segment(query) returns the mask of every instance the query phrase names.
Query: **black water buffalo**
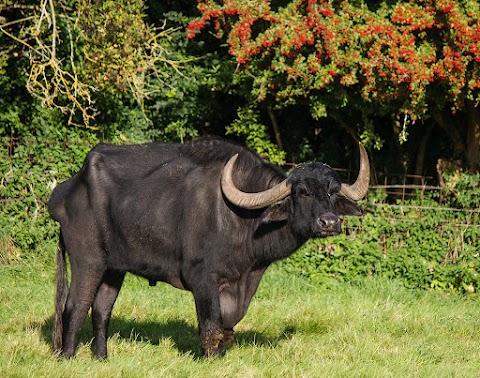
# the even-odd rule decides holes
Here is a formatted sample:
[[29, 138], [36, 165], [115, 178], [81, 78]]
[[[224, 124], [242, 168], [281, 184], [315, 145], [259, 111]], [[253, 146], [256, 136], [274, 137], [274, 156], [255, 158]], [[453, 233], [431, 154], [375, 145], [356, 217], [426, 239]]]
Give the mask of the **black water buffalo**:
[[[49, 213], [61, 226], [57, 258], [56, 309], [53, 334], [55, 351], [69, 357], [75, 355], [80, 329], [91, 307], [94, 337], [92, 346], [94, 358], [107, 358], [107, 329], [113, 306], [127, 271], [145, 278], [153, 285], [160, 280], [178, 288], [192, 291], [195, 301], [202, 349], [207, 356], [219, 354], [233, 343], [233, 328], [243, 318], [265, 270], [272, 262], [289, 256], [309, 238], [336, 235], [341, 231], [339, 215], [361, 215], [362, 211], [355, 202], [366, 194], [369, 178], [369, 163], [364, 147], [360, 145], [360, 172], [354, 185], [341, 184], [339, 177], [328, 165], [317, 163], [300, 164], [286, 177], [282, 171], [264, 161], [257, 155], [239, 146], [220, 140], [202, 140], [186, 144], [153, 143], [125, 146], [99, 144], [88, 154], [80, 171], [54, 189], [48, 204]], [[69, 290], [67, 286], [65, 250], [69, 255], [71, 278]]]

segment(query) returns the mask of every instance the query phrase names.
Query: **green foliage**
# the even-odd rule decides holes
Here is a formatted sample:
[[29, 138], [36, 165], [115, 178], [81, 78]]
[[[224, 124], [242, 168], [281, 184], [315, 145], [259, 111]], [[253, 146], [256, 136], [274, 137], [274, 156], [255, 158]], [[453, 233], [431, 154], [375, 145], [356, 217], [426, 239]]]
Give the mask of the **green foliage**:
[[271, 142], [268, 135], [266, 126], [259, 122], [258, 114], [251, 108], [242, 108], [238, 110], [238, 117], [231, 125], [226, 128], [226, 135], [235, 135], [245, 140], [247, 146], [258, 153], [259, 155], [277, 165], [283, 165], [285, 162], [285, 152], [278, 149], [278, 146]]
[[463, 174], [457, 170], [453, 172], [444, 172], [444, 178], [446, 183], [444, 192], [445, 200], [453, 206], [466, 208], [479, 209], [480, 207], [480, 173], [472, 174]]
[[[462, 174], [455, 182], [457, 190], [451, 202], [439, 205], [437, 201], [428, 198], [408, 200], [404, 204], [390, 205], [377, 203], [379, 196], [374, 193], [365, 204], [366, 214], [361, 218], [345, 218], [345, 234], [334, 238], [312, 240], [306, 243], [301, 250], [285, 261], [286, 269], [308, 277], [317, 282], [325, 282], [351, 280], [355, 277], [377, 275], [384, 277], [404, 279], [407, 285], [426, 289], [431, 288], [450, 291], [471, 291], [480, 289], [480, 213], [478, 209], [479, 190], [477, 186], [469, 195], [465, 195], [463, 187], [458, 184], [464, 183], [471, 188], [474, 181], [478, 179], [477, 175]], [[463, 210], [455, 210], [449, 207], [459, 204], [458, 198], [463, 199], [462, 206]]]
[[[2, 253], [0, 260], [8, 261], [15, 256], [32, 257], [37, 251], [37, 247], [46, 241], [57, 238], [57, 227], [50, 218], [46, 210], [46, 203], [53, 187], [58, 183], [73, 175], [80, 167], [87, 152], [99, 140], [86, 129], [59, 127], [59, 121], [62, 117], [57, 111], [47, 110], [39, 107], [31, 113], [31, 124], [27, 125], [23, 124], [13, 123], [16, 127], [13, 139], [6, 138], [5, 143], [1, 145], [2, 151], [0, 155], [0, 222], [0, 245], [8, 246]], [[11, 156], [7, 153], [9, 149], [13, 149]]]
[[127, 93], [136, 100], [142, 109], [143, 102], [155, 92], [155, 85], [151, 86], [151, 82], [157, 82], [168, 76], [170, 69], [178, 70], [184, 60], [171, 57], [170, 35], [175, 30], [167, 28], [165, 23], [153, 28], [145, 14], [146, 5], [145, 1], [129, 0], [116, 1], [62, 0], [56, 2], [24, 0], [13, 2], [9, 1], [0, 2], [0, 72], [8, 65], [21, 65], [28, 74], [23, 80], [30, 94], [40, 99], [44, 106], [56, 107], [71, 115], [69, 123], [95, 127], [96, 116], [102, 111], [97, 102], [106, 91], [112, 94]]
[[100, 2], [94, 2], [86, 0], [77, 0], [78, 21], [76, 25], [83, 42], [82, 51], [85, 59], [82, 68], [83, 73], [88, 80], [106, 90], [120, 89], [125, 91], [134, 82], [137, 75], [145, 69], [147, 53], [145, 51], [148, 41], [153, 35], [147, 27], [143, 18], [144, 5], [142, 1], [131, 0], [117, 1], [107, 0]]

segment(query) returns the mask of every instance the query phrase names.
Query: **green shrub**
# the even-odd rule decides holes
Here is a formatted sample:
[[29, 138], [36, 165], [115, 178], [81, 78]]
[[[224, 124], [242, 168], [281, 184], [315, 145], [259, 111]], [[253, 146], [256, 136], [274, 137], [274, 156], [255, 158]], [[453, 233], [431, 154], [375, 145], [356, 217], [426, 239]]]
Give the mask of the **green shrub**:
[[[58, 183], [73, 175], [80, 167], [87, 152], [98, 140], [89, 130], [57, 126], [61, 124], [56, 117], [56, 112], [52, 111], [39, 109], [32, 118], [31, 124], [38, 127], [31, 128], [27, 125], [15, 129], [14, 138], [7, 140], [9, 146], [13, 146], [13, 151], [11, 155], [4, 153], [0, 154], [0, 196], [2, 200], [0, 210], [0, 246], [5, 246], [1, 251], [0, 261], [10, 262], [13, 257], [27, 257], [38, 252], [39, 246], [56, 237], [57, 229], [46, 210], [46, 204], [52, 189]], [[2, 149], [6, 150], [7, 146], [2, 144]]]
[[248, 107], [244, 108], [240, 108], [237, 113], [238, 114], [238, 118], [232, 122], [232, 124], [226, 128], [226, 136], [235, 135], [244, 140], [246, 145], [252, 150], [259, 154], [263, 158], [273, 163], [274, 164], [281, 165], [285, 164], [285, 152], [279, 149], [277, 145], [271, 142], [267, 131], [267, 127], [260, 122], [257, 114], [252, 107]]

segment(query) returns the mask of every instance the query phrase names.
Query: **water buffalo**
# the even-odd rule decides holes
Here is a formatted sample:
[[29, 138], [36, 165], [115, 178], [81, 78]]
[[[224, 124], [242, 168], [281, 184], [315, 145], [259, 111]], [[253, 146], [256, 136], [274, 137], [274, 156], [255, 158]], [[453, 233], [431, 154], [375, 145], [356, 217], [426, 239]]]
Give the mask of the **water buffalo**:
[[[107, 358], [107, 329], [112, 309], [127, 271], [145, 278], [153, 285], [160, 280], [178, 288], [191, 291], [195, 301], [201, 345], [205, 356], [217, 355], [233, 343], [233, 328], [244, 316], [264, 272], [272, 262], [288, 257], [309, 238], [336, 235], [342, 230], [339, 215], [361, 215], [363, 210], [355, 203], [366, 194], [369, 180], [369, 164], [367, 154], [360, 143], [360, 174], [353, 185], [342, 184], [336, 172], [326, 164], [310, 163], [299, 165], [286, 176], [281, 170], [261, 159], [257, 154], [234, 144], [219, 140], [202, 140], [184, 144], [156, 143], [122, 146], [99, 144], [89, 152], [80, 171], [54, 189], [48, 204], [49, 213], [61, 226], [57, 259], [56, 298], [53, 340], [55, 351], [67, 357], [74, 356], [81, 327], [91, 307], [94, 336], [92, 346], [94, 358]], [[67, 282], [65, 250], [69, 256], [71, 280], [69, 289]]]

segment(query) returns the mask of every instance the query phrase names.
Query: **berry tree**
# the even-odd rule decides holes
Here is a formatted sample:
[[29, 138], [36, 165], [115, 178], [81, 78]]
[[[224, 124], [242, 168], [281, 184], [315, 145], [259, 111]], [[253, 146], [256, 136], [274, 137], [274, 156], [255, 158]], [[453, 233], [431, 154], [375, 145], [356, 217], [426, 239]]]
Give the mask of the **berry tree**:
[[[269, 0], [197, 0], [201, 16], [189, 23], [188, 38], [194, 38], [203, 29], [208, 29], [228, 43], [230, 53], [236, 60], [241, 75], [251, 78], [251, 93], [257, 102], [264, 102], [279, 108], [298, 103], [307, 103], [314, 119], [342, 114], [346, 111], [359, 113], [364, 120], [374, 115], [393, 115], [402, 122], [399, 138], [406, 141], [408, 124], [417, 120], [432, 118], [452, 136], [452, 140], [470, 169], [480, 169], [480, 112], [478, 103], [480, 99], [480, 6], [477, 0], [431, 0], [383, 2], [374, 6], [372, 1], [360, 1], [295, 0], [281, 2]], [[365, 128], [357, 132], [368, 142], [374, 142], [375, 136]], [[454, 122], [460, 116], [467, 122]]]

